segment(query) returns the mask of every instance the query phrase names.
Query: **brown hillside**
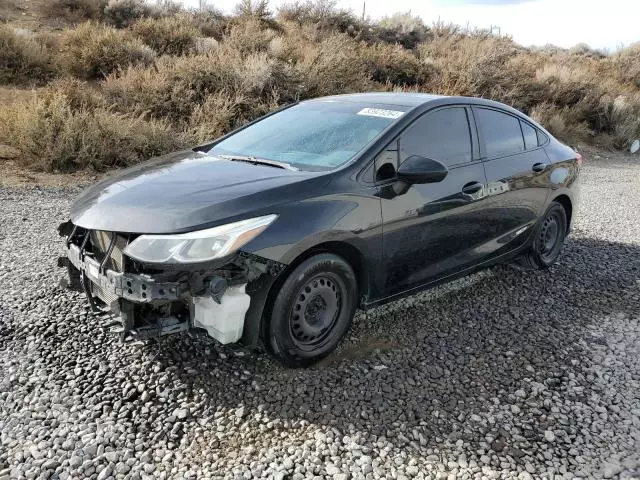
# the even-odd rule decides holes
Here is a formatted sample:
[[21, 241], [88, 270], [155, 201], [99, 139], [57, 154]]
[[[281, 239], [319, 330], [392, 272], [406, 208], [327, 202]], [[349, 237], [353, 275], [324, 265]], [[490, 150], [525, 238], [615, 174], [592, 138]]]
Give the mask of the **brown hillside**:
[[102, 170], [129, 165], [158, 154], [218, 136], [283, 104], [316, 96], [367, 90], [405, 90], [488, 97], [511, 105], [533, 116], [560, 138], [571, 143], [584, 142], [623, 149], [640, 134], [640, 47], [634, 46], [608, 56], [583, 45], [567, 50], [551, 47], [530, 50], [514, 43], [511, 39], [479, 31], [468, 32], [451, 25], [428, 25], [409, 14], [398, 14], [375, 23], [361, 20], [352, 13], [336, 9], [330, 0], [310, 0], [284, 6], [274, 14], [266, 2], [241, 1], [232, 17], [213, 11], [188, 13], [169, 3], [159, 8], [136, 0], [5, 0], [0, 10], [0, 109], [0, 142], [19, 154], [11, 162], [44, 171]]

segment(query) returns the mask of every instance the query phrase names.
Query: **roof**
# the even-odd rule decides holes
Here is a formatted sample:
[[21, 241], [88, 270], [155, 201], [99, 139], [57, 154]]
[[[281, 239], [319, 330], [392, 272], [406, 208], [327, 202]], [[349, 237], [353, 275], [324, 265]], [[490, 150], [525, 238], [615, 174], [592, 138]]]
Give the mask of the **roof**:
[[528, 121], [533, 121], [521, 112], [506, 104], [488, 99], [477, 97], [453, 96], [407, 92], [369, 92], [367, 93], [361, 93], [347, 94], [323, 97], [307, 100], [307, 102], [322, 101], [334, 101], [360, 103], [378, 106], [390, 106], [405, 107], [412, 110], [430, 104], [437, 106], [451, 104], [462, 104], [486, 106], [502, 109], [522, 117], [526, 117]]
[[437, 99], [446, 97], [439, 95], [420, 93], [370, 92], [368, 93], [361, 93], [347, 94], [316, 98], [310, 101], [318, 100], [322, 101], [331, 100], [351, 102], [377, 104], [394, 105], [410, 107], [416, 107]]

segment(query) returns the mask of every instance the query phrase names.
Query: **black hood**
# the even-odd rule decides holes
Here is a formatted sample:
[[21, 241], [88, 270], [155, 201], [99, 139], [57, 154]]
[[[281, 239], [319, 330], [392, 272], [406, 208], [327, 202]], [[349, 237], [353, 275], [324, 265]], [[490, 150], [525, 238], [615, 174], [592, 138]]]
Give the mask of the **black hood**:
[[254, 213], [258, 215], [277, 212], [267, 210], [286, 198], [292, 199], [293, 188], [302, 194], [309, 189], [309, 182], [314, 183], [323, 176], [316, 172], [301, 172], [223, 159], [190, 150], [168, 155], [125, 170], [85, 190], [72, 204], [71, 219], [74, 224], [90, 229], [136, 233], [176, 233], [212, 226], [225, 220]]

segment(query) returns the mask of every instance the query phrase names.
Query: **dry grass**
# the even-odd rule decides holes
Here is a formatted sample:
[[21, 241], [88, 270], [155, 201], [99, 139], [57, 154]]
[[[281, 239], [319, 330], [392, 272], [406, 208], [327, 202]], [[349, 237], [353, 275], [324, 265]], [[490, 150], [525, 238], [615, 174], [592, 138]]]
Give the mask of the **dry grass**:
[[[198, 142], [214, 138], [282, 105], [309, 97], [372, 90], [403, 90], [486, 97], [505, 102], [532, 115], [562, 140], [593, 142], [616, 147], [626, 147], [631, 139], [640, 137], [640, 44], [608, 56], [580, 44], [569, 50], [553, 47], [525, 48], [508, 39], [480, 31], [465, 32], [454, 25], [425, 26], [420, 19], [408, 13], [394, 15], [374, 24], [362, 21], [351, 12], [337, 9], [333, 0], [304, 0], [280, 7], [276, 21], [265, 2], [248, 0], [241, 3], [235, 16], [226, 16], [215, 10], [188, 13], [170, 5], [159, 8], [138, 0], [110, 0], [104, 11], [105, 21], [122, 28], [116, 29], [97, 22], [84, 23], [57, 36], [38, 37], [0, 25], [0, 83], [51, 82], [51, 87], [39, 90], [34, 100], [2, 106], [1, 116], [10, 120], [0, 125], [0, 142], [20, 151], [24, 162], [33, 168], [49, 170], [100, 169], [130, 164], [189, 142]], [[83, 17], [94, 18], [90, 6], [104, 0], [55, 0]], [[54, 80], [53, 64], [65, 78]]]

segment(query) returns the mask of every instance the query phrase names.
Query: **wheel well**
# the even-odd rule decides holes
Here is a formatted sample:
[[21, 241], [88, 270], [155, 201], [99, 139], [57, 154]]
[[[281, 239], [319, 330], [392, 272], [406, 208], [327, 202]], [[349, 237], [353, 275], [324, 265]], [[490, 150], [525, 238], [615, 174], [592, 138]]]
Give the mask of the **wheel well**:
[[570, 198], [566, 195], [563, 194], [553, 199], [562, 205], [565, 211], [567, 218], [567, 234], [570, 228], [572, 216], [572, 204]]
[[363, 256], [359, 250], [348, 243], [342, 242], [327, 242], [317, 245], [304, 252], [293, 260], [286, 269], [292, 269], [305, 260], [318, 253], [333, 253], [343, 258], [352, 268], [356, 276], [358, 287], [358, 291], [360, 296], [368, 292], [368, 275], [366, 269], [366, 264]]
[[358, 293], [360, 298], [368, 293], [369, 286], [368, 281], [368, 274], [364, 257], [358, 249], [347, 243], [343, 242], [326, 242], [314, 246], [302, 253], [291, 262], [287, 266], [278, 279], [272, 286], [269, 295], [269, 303], [273, 302], [274, 293], [278, 291], [282, 284], [289, 274], [292, 271], [301, 263], [314, 255], [321, 253], [331, 253], [342, 257], [352, 268], [356, 276], [358, 287]]
[[[262, 338], [267, 338], [265, 335], [269, 323], [268, 319], [277, 293], [290, 273], [300, 264], [307, 259], [316, 254], [323, 253], [333, 253], [343, 258], [351, 266], [355, 273], [358, 285], [358, 294], [360, 298], [368, 293], [369, 288], [368, 279], [368, 274], [364, 258], [360, 251], [351, 245], [343, 242], [326, 242], [314, 246], [302, 253], [290, 263], [271, 286], [267, 295], [263, 312], [260, 329]], [[271, 347], [265, 344], [267, 348]]]

